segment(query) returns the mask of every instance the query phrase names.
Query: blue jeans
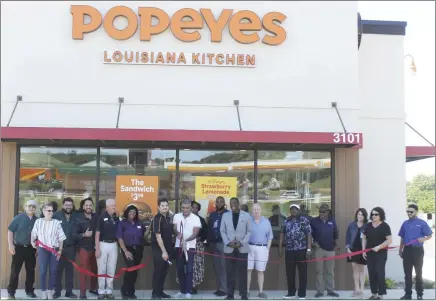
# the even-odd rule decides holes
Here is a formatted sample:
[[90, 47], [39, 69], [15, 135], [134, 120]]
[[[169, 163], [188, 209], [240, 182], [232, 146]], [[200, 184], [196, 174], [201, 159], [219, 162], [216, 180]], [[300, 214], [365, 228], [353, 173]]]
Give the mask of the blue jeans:
[[56, 278], [58, 261], [54, 254], [40, 247], [38, 250], [38, 254], [37, 256], [39, 265], [39, 269], [41, 285], [41, 291], [47, 291], [47, 284], [46, 279], [47, 271], [49, 268], [49, 277], [48, 290], [53, 290], [55, 286], [55, 282]]
[[180, 292], [183, 294], [191, 293], [193, 286], [193, 270], [195, 250], [194, 248], [190, 248], [188, 254], [188, 260], [186, 261], [185, 255], [181, 248], [176, 248], [177, 256], [177, 274], [179, 281], [180, 288]]

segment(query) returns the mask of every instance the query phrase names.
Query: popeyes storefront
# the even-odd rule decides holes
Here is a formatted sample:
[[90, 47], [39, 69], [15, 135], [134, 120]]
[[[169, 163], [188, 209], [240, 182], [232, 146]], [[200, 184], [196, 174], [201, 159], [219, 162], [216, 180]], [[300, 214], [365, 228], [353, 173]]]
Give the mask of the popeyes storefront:
[[[96, 200], [116, 197], [119, 212], [132, 203], [138, 206], [142, 219], [149, 220], [156, 212], [158, 198], [168, 198], [172, 212], [178, 212], [178, 200], [187, 196], [201, 203], [203, 217], [212, 211], [215, 197], [221, 194], [228, 200], [235, 195], [250, 207], [255, 202], [261, 203], [263, 215], [275, 222], [278, 213], [288, 215], [289, 204], [304, 205], [309, 215], [317, 215], [319, 205], [324, 202], [331, 206], [340, 229], [339, 247], [344, 251], [346, 227], [358, 207], [384, 206], [389, 214], [393, 207], [389, 200], [404, 198], [405, 189], [404, 118], [403, 81], [395, 72], [401, 69], [405, 23], [363, 21], [360, 49], [356, 42], [357, 3], [283, 2], [191, 2], [189, 7], [173, 2], [152, 3], [144, 1], [118, 4], [99, 2], [73, 3], [2, 3], [2, 87], [1, 162], [2, 166], [1, 213], [1, 232], [5, 234], [12, 217], [22, 210], [26, 200], [33, 199], [41, 204], [53, 201], [60, 203], [64, 197], [73, 197], [76, 207], [87, 195]], [[284, 264], [271, 263], [266, 272], [265, 290], [284, 290], [286, 286]], [[344, 260], [337, 260], [336, 267], [336, 289], [352, 289], [351, 268]], [[206, 256], [205, 279], [199, 290], [216, 290], [211, 257]], [[151, 289], [152, 264], [139, 272], [138, 289]], [[2, 289], [7, 285], [10, 262], [7, 250], [1, 249]], [[166, 287], [176, 289], [175, 268], [171, 268]], [[309, 290], [314, 288], [315, 265], [309, 264]], [[271, 261], [279, 262], [276, 240], [269, 257]], [[392, 215], [389, 219], [392, 228], [398, 226], [401, 219]], [[381, 86], [380, 79], [388, 75], [391, 83]], [[118, 267], [125, 265], [120, 257]], [[147, 247], [145, 257], [152, 254]], [[374, 190], [374, 183], [383, 182]]]

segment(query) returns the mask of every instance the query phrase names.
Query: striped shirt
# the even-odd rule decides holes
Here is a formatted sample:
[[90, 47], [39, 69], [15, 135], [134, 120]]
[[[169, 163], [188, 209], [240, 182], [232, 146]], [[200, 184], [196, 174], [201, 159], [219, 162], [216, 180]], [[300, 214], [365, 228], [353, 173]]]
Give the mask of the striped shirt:
[[61, 245], [59, 243], [66, 240], [66, 236], [62, 228], [60, 221], [52, 219], [53, 220], [48, 221], [43, 218], [36, 219], [36, 221], [31, 234], [31, 240], [33, 244], [37, 240], [38, 240], [49, 247], [57, 248]]

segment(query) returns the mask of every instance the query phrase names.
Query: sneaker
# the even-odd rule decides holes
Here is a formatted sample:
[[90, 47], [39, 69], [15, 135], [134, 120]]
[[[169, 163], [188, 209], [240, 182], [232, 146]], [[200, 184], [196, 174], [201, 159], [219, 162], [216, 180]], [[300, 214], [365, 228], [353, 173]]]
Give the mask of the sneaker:
[[417, 300], [423, 300], [423, 296], [417, 296]]
[[47, 299], [52, 300], [53, 298], [53, 291], [51, 290], [47, 290]]
[[159, 296], [163, 299], [170, 299], [173, 298], [169, 295], [165, 293], [163, 293]]
[[335, 293], [337, 292], [331, 291], [327, 293], [327, 296], [332, 297], [338, 298], [339, 296], [339, 294]]
[[412, 296], [411, 295], [407, 295], [407, 294], [403, 296], [399, 299], [402, 300], [412, 300]]
[[114, 300], [115, 298], [113, 294], [106, 294], [105, 298], [106, 296], [106, 299], [110, 300]]
[[8, 294], [8, 299], [11, 300], [15, 300], [15, 295], [13, 294]]
[[98, 300], [102, 300], [105, 299], [105, 295], [103, 294], [98, 294]]
[[89, 290], [89, 293], [94, 295], [96, 296], [100, 295], [99, 294], [97, 290]]
[[281, 297], [284, 299], [295, 299], [295, 295], [291, 295], [289, 293], [288, 295]]
[[33, 292], [29, 293], [26, 294], [28, 298], [36, 299], [37, 297], [35, 293]]
[[48, 296], [47, 291], [42, 291], [41, 299], [43, 300], [47, 300], [48, 298]]
[[325, 295], [323, 293], [319, 292], [317, 292], [314, 297], [317, 298], [323, 297]]
[[258, 297], [262, 299], [267, 299], [268, 298], [267, 294], [263, 292], [259, 292]]
[[163, 298], [161, 296], [155, 295], [152, 294], [151, 299], [154, 300], [160, 300]]
[[172, 298], [179, 299], [183, 299], [184, 298], [185, 294], [184, 294], [180, 292], [179, 292]]
[[66, 293], [65, 296], [66, 298], [75, 299], [77, 298], [77, 295], [73, 294], [75, 293], [70, 292], [68, 293]]
[[187, 299], [192, 299], [192, 295], [190, 293], [186, 293], [188, 294], [185, 294], [184, 298]]

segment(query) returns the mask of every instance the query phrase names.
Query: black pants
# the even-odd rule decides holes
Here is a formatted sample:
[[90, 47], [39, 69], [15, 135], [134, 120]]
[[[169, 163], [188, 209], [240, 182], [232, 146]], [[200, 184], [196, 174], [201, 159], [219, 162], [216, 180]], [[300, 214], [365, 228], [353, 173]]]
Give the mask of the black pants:
[[385, 268], [387, 260], [387, 250], [382, 250], [378, 252], [371, 251], [367, 253], [367, 264], [369, 280], [370, 288], [373, 295], [377, 294], [380, 295], [386, 295], [385, 271]]
[[225, 256], [234, 257], [232, 258], [226, 258], [226, 263], [227, 285], [227, 295], [230, 297], [234, 297], [235, 285], [236, 277], [236, 273], [238, 273], [239, 291], [241, 297], [247, 297], [247, 279], [248, 253], [240, 253], [238, 249], [234, 249], [233, 253], [225, 253]]
[[[168, 271], [169, 264], [162, 259], [162, 253], [160, 248], [158, 247], [152, 247], [153, 259], [154, 269], [153, 273], [152, 292], [152, 296], [154, 297], [161, 296], [163, 292], [165, 279]], [[167, 251], [170, 257], [171, 253], [168, 249]], [[168, 259], [171, 260], [171, 257]]]
[[286, 271], [288, 290], [288, 295], [295, 296], [296, 292], [296, 286], [295, 282], [296, 274], [296, 270], [298, 267], [299, 282], [298, 297], [302, 298], [306, 298], [307, 280], [307, 262], [298, 262], [306, 260], [306, 250], [300, 250], [296, 251], [285, 251], [285, 257]]
[[415, 288], [418, 296], [423, 296], [423, 284], [422, 273], [424, 253], [424, 248], [422, 247], [405, 246], [403, 252], [403, 265], [405, 276], [405, 294], [411, 296], [412, 294], [412, 276], [413, 268], [415, 268], [416, 278], [416, 286]]
[[8, 284], [7, 290], [9, 294], [14, 295], [18, 286], [19, 276], [20, 271], [22, 267], [23, 263], [25, 263], [26, 276], [25, 285], [25, 290], [27, 294], [35, 292], [33, 286], [35, 281], [36, 251], [31, 245], [26, 247], [18, 245], [15, 245], [15, 253], [12, 257], [11, 270], [9, 285]]
[[63, 249], [62, 256], [59, 260], [57, 267], [57, 271], [56, 275], [57, 275], [55, 283], [55, 292], [60, 294], [62, 290], [62, 279], [63, 273], [65, 270], [65, 285], [66, 293], [72, 293], [73, 288], [74, 268], [72, 264], [68, 261], [66, 259], [70, 260], [75, 261], [76, 255], [76, 246], [64, 246]]
[[[121, 290], [122, 295], [127, 297], [135, 295], [135, 284], [137, 279], [138, 271], [134, 271], [125, 273]], [[143, 256], [143, 252], [144, 248], [141, 246], [126, 246], [127, 250], [133, 254], [133, 260], [127, 259], [124, 252], [122, 250], [122, 255], [124, 259], [127, 268], [132, 267], [141, 263]]]

